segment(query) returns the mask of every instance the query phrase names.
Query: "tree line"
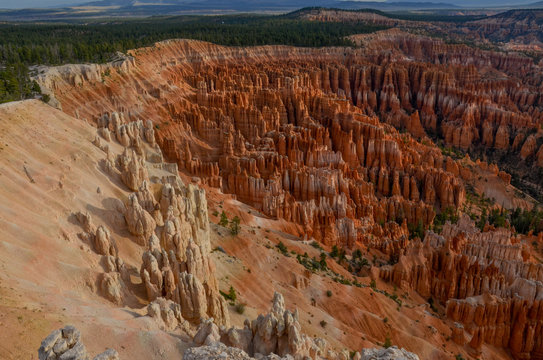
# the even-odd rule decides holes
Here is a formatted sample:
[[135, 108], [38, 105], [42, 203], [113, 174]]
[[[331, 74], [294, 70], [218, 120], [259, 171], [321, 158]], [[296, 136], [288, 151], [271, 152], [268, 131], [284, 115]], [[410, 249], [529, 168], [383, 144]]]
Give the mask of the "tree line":
[[23, 99], [36, 95], [39, 91], [29, 78], [29, 65], [55, 65], [90, 62], [99, 63], [107, 62], [115, 52], [151, 45], [158, 41], [175, 38], [184, 38], [202, 40], [222, 45], [235, 46], [274, 45], [279, 44], [306, 47], [339, 46], [354, 46], [352, 42], [346, 38], [348, 35], [372, 32], [383, 28], [364, 24], [302, 21], [281, 16], [247, 15], [231, 15], [227, 16], [194, 16], [154, 17], [136, 20], [97, 20], [86, 23], [58, 24], [54, 23], [8, 23], [0, 24], [0, 102]]

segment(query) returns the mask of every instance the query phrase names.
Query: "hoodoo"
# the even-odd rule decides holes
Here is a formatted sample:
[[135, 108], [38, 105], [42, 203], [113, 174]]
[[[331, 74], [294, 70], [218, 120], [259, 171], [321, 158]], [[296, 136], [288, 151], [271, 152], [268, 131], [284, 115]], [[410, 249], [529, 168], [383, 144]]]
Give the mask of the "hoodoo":
[[[302, 360], [543, 359], [543, 181], [542, 13], [538, 10], [455, 9], [455, 4], [375, 3], [388, 11], [306, 8], [282, 15], [282, 1], [271, 1], [264, 9], [275, 14], [193, 15], [202, 11], [237, 11], [237, 5], [170, 1], [101, 1], [58, 9], [0, 11], [0, 20], [34, 17], [46, 23], [0, 23], [0, 308], [0, 358], [54, 360], [185, 359]], [[359, 7], [355, 2], [343, 2], [336, 7]]]

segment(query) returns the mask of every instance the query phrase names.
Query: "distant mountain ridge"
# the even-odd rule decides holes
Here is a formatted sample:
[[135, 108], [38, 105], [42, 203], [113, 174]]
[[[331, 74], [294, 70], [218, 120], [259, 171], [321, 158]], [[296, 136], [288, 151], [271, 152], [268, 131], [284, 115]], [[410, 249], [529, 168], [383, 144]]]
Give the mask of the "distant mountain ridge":
[[397, 1], [393, 2], [338, 0], [319, 0], [315, 1], [303, 0], [252, 0], [254, 1], [243, 0], [231, 1], [227, 2], [220, 0], [205, 0], [201, 1], [187, 0], [101, 0], [83, 4], [80, 6], [95, 6], [104, 7], [108, 6], [133, 7], [148, 7], [159, 8], [162, 6], [167, 6], [170, 12], [174, 7], [176, 11], [188, 10], [223, 9], [242, 11], [250, 11], [265, 10], [282, 9], [286, 10], [298, 8], [312, 6], [333, 7], [347, 9], [371, 8], [384, 10], [409, 9], [453, 9], [459, 7], [449, 3], [437, 2]]

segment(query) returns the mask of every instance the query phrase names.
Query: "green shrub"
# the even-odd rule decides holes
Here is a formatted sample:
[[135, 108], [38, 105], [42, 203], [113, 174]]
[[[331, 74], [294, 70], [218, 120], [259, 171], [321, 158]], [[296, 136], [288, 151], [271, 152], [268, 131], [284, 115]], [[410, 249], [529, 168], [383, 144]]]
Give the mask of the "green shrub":
[[408, 228], [410, 235], [410, 239], [418, 238], [422, 239], [424, 238], [425, 230], [422, 221], [418, 220], [420, 221], [416, 225], [412, 224], [408, 224]]
[[219, 225], [225, 227], [229, 224], [228, 218], [226, 214], [225, 211], [222, 211], [220, 216]]
[[352, 255], [352, 259], [354, 260], [359, 259], [362, 257], [362, 253], [360, 249], [356, 249], [353, 253]]
[[324, 320], [320, 321], [320, 323], [321, 327], [325, 328], [327, 324], [328, 323]]
[[281, 240], [276, 246], [283, 255], [287, 256], [288, 254], [288, 249]]
[[458, 222], [459, 217], [458, 213], [454, 207], [447, 207], [440, 213], [435, 216], [433, 224], [434, 230], [434, 231], [438, 233], [441, 233], [442, 228], [444, 224], [448, 221], [454, 224]]
[[384, 348], [388, 348], [392, 346], [392, 344], [391, 340], [390, 335], [387, 335], [385, 339], [385, 341], [383, 345]]
[[312, 241], [310, 245], [315, 248], [321, 250], [322, 250], [322, 248], [320, 244], [316, 241]]
[[338, 245], [333, 245], [332, 250], [330, 253], [330, 256], [333, 258], [335, 258], [339, 256], [339, 250], [337, 246]]
[[241, 229], [240, 224], [240, 218], [237, 216], [235, 216], [230, 223], [230, 231], [231, 235], [238, 235]]
[[236, 301], [237, 297], [237, 295], [235, 289], [234, 290], [233, 286], [230, 286], [228, 294], [220, 290], [220, 294], [227, 300], [234, 302]]
[[239, 303], [235, 305], [235, 311], [239, 314], [243, 314], [245, 311], [245, 304], [241, 303]]
[[326, 259], [327, 257], [325, 253], [323, 251], [320, 255], [320, 259], [319, 263], [321, 267], [322, 270], [327, 269], [328, 266], [327, 265]]

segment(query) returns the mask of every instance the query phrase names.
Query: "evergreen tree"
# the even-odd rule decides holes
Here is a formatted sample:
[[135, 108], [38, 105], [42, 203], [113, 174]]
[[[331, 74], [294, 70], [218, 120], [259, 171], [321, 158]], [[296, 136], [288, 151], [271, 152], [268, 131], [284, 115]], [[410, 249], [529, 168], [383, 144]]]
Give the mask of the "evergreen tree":
[[230, 223], [230, 231], [232, 235], [238, 235], [241, 229], [240, 224], [240, 218], [237, 216], [235, 216]]
[[227, 226], [229, 222], [226, 214], [223, 210], [220, 215], [219, 225], [225, 227]]

